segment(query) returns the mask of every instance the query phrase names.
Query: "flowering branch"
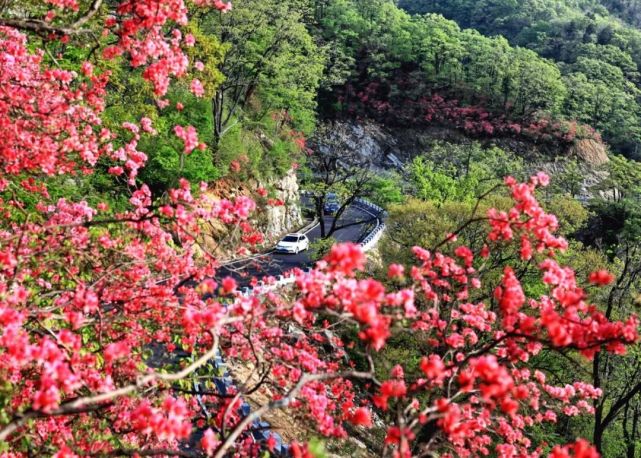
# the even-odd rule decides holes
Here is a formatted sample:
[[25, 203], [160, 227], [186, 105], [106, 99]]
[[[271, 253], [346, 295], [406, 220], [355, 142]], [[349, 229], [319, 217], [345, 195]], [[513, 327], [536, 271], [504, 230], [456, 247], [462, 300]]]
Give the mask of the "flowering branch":
[[317, 381], [324, 381], [332, 379], [374, 379], [375, 375], [374, 370], [367, 371], [369, 372], [349, 371], [345, 371], [340, 373], [308, 374], [303, 375], [292, 389], [282, 398], [270, 402], [253, 411], [240, 422], [236, 426], [225, 439], [216, 451], [214, 458], [223, 458], [228, 450], [233, 446], [235, 442], [245, 429], [253, 422], [271, 410], [285, 408], [295, 399], [303, 387], [309, 383]]
[[221, 321], [218, 326], [210, 331], [213, 338], [213, 343], [210, 349], [190, 365], [175, 373], [161, 373], [155, 372], [139, 378], [137, 382], [112, 391], [97, 395], [79, 398], [62, 404], [49, 412], [30, 411], [13, 420], [0, 431], [0, 441], [4, 441], [17, 429], [31, 419], [52, 416], [67, 415], [92, 411], [106, 406], [95, 406], [139, 390], [157, 381], [174, 382], [185, 378], [217, 355], [219, 343], [218, 327], [235, 322], [240, 320], [228, 318]]

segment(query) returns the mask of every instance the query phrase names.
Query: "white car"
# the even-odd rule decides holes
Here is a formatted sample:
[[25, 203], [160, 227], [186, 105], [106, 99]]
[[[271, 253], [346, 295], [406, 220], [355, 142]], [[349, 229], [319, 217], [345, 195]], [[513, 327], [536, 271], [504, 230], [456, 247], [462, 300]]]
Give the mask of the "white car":
[[308, 249], [310, 243], [308, 238], [305, 234], [297, 233], [287, 234], [276, 246], [276, 251], [280, 252], [289, 253], [298, 253], [304, 251]]

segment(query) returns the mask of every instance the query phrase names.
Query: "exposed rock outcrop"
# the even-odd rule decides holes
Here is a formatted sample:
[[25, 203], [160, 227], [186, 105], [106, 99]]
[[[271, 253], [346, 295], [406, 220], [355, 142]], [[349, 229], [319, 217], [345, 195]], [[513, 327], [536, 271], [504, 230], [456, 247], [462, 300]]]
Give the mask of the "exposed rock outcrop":
[[577, 140], [570, 150], [570, 155], [579, 159], [580, 160], [593, 167], [599, 167], [609, 162], [606, 146], [603, 143], [590, 139]]
[[[239, 196], [249, 196], [259, 201], [263, 200], [255, 193], [260, 186], [273, 192], [269, 196], [281, 201], [285, 204], [281, 206], [259, 206], [252, 219], [252, 224], [264, 235], [266, 247], [285, 233], [299, 229], [303, 224], [302, 212], [300, 205], [300, 192], [296, 174], [293, 169], [282, 177], [264, 181], [260, 183], [254, 180], [244, 181], [226, 178], [214, 182], [208, 191], [214, 198], [223, 199], [233, 199]], [[221, 247], [229, 244], [218, 244], [219, 241], [230, 235], [228, 228], [219, 221], [208, 221], [203, 229], [205, 247], [217, 256], [223, 261], [231, 260], [239, 255], [235, 252], [227, 252]]]
[[[346, 150], [359, 153], [371, 163], [377, 171], [387, 171], [401, 168], [403, 163], [409, 162], [412, 158], [430, 151], [435, 141], [442, 141], [457, 144], [470, 144], [478, 142], [485, 146], [496, 146], [526, 158], [528, 162], [551, 160], [558, 156], [565, 156], [569, 152], [556, 150], [550, 144], [528, 142], [514, 138], [502, 137], [491, 139], [475, 139], [465, 135], [457, 129], [437, 126], [415, 127], [390, 127], [368, 120], [361, 121], [337, 121], [329, 131], [333, 137], [331, 141], [335, 143], [339, 142]], [[598, 143], [594, 142], [593, 150], [597, 148]]]
[[276, 192], [275, 197], [285, 203], [285, 206], [268, 207], [265, 212], [265, 222], [264, 233], [267, 238], [272, 239], [292, 230], [299, 228], [303, 224], [303, 220], [300, 205], [300, 192], [296, 174], [294, 170], [290, 170], [284, 177], [269, 183], [264, 187], [272, 187]]
[[465, 135], [458, 130], [445, 127], [430, 126], [421, 128], [413, 127], [391, 127], [367, 120], [362, 121], [337, 121], [330, 130], [332, 143], [338, 144], [347, 152], [358, 153], [371, 164], [376, 173], [383, 176], [395, 170], [403, 174], [404, 165], [410, 162], [416, 156], [430, 153], [433, 149], [434, 143], [440, 141], [464, 145], [471, 144], [476, 141], [485, 147], [496, 146], [524, 158], [525, 166], [530, 172], [545, 171], [554, 176], [562, 176], [568, 167], [575, 167], [582, 178], [575, 196], [584, 202], [593, 197], [594, 187], [608, 176], [603, 165], [609, 162], [607, 147], [599, 141], [588, 139], [579, 140], [567, 150], [555, 148], [550, 144], [529, 142], [521, 139], [506, 137], [476, 140]]

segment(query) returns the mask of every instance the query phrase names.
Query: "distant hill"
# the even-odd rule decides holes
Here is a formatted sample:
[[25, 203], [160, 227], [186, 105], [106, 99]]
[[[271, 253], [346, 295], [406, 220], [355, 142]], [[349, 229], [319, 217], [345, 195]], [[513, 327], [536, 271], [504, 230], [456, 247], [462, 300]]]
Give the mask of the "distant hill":
[[399, 5], [412, 14], [436, 13], [455, 21], [462, 27], [475, 29], [488, 36], [503, 35], [512, 45], [527, 47], [542, 56], [557, 61], [570, 94], [564, 105], [565, 113], [600, 129], [611, 144], [618, 150], [638, 159], [641, 142], [638, 119], [640, 108], [639, 103], [641, 92], [641, 31], [636, 28], [641, 22], [641, 2], [630, 0], [573, 1], [529, 0], [520, 1], [500, 0], [400, 0]]

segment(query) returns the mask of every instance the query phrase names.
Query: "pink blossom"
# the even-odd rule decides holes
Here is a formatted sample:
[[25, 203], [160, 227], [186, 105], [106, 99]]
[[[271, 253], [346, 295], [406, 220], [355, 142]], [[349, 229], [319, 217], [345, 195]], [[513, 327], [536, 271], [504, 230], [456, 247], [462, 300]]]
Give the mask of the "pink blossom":
[[199, 97], [199, 98], [204, 96], [204, 88], [200, 80], [198, 79], [194, 79], [191, 81], [190, 88], [191, 92], [197, 97]]
[[192, 126], [183, 127], [183, 126], [178, 125], [174, 127], [174, 131], [175, 135], [183, 141], [184, 145], [184, 153], [189, 154], [195, 149], [199, 146], [199, 142], [196, 129]]

